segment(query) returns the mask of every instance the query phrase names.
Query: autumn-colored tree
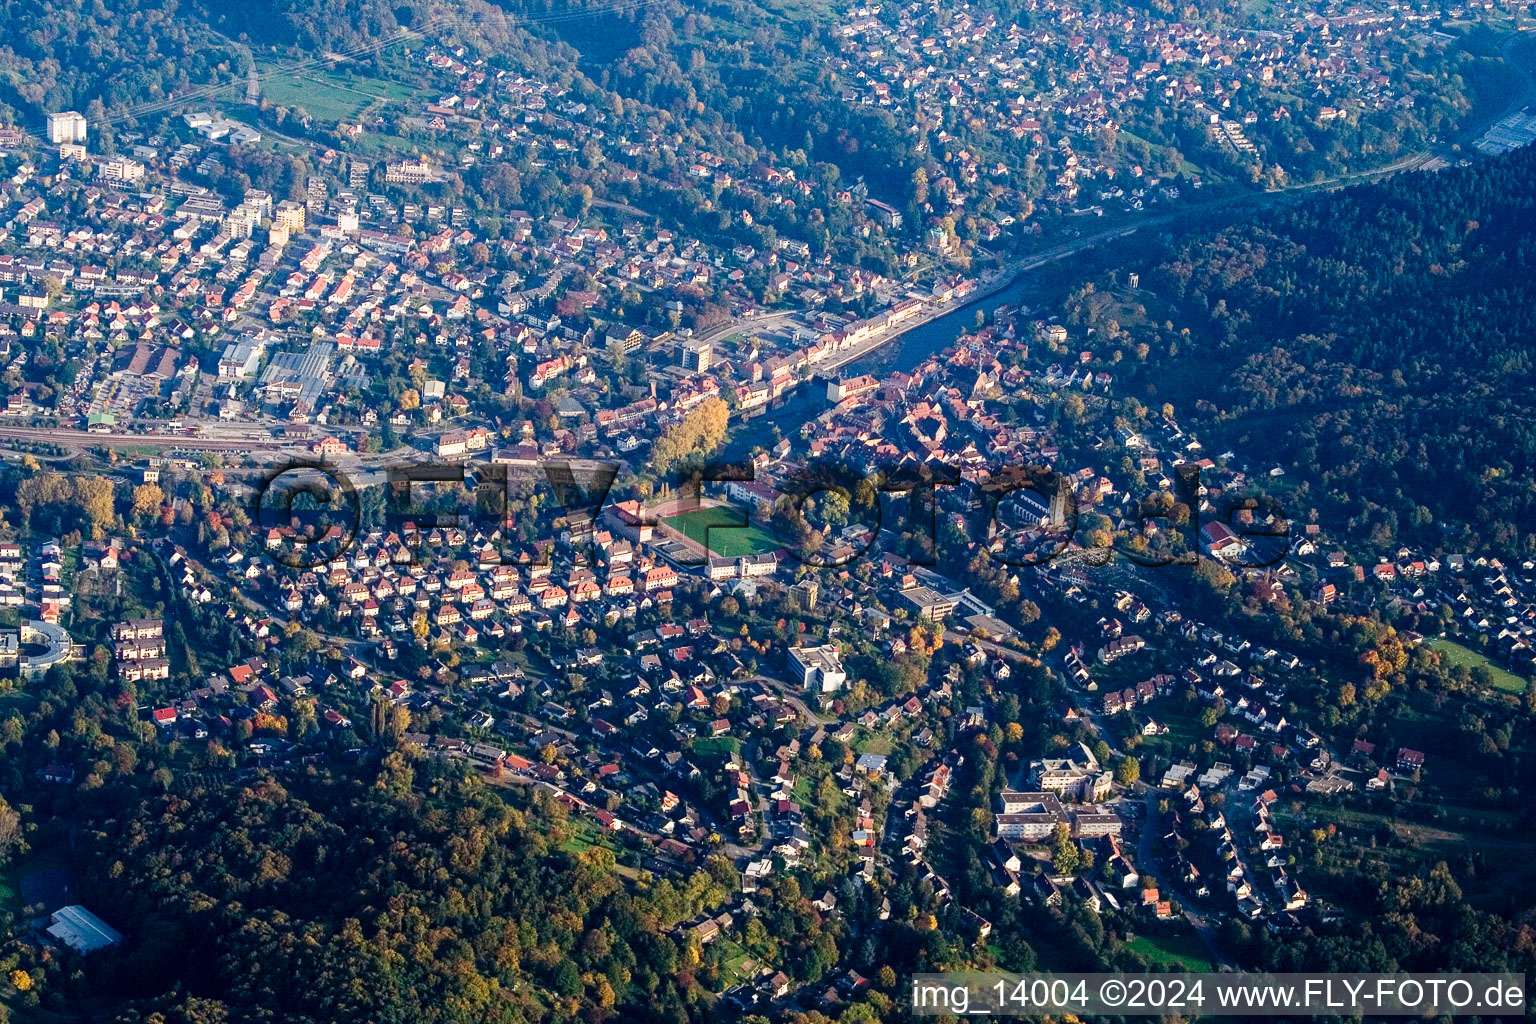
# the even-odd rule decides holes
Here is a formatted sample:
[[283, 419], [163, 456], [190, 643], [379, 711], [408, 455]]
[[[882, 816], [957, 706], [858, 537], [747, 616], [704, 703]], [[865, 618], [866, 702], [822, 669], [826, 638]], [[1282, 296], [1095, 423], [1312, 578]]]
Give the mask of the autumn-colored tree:
[[1139, 763], [1135, 757], [1127, 755], [1120, 759], [1115, 769], [1115, 778], [1118, 783], [1124, 786], [1129, 786], [1135, 783], [1140, 777], [1140, 770]]
[[665, 477], [688, 463], [706, 456], [718, 448], [725, 438], [729, 420], [729, 408], [722, 399], [708, 398], [687, 414], [682, 421], [665, 429], [653, 446], [650, 460], [653, 473], [659, 477]]
[[8, 858], [13, 849], [18, 847], [22, 840], [22, 824], [20, 814], [4, 799], [0, 797], [0, 861]]
[[164, 499], [163, 490], [155, 483], [145, 483], [134, 488], [132, 495], [132, 510], [135, 515], [144, 516], [151, 516], [159, 511]]

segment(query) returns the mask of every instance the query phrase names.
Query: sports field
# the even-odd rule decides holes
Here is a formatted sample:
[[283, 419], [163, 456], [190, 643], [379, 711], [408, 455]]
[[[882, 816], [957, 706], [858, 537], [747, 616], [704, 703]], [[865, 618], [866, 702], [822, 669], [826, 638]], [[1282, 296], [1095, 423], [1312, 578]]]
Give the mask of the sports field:
[[717, 556], [731, 558], [774, 551], [783, 546], [773, 535], [757, 525], [740, 526], [746, 515], [742, 510], [727, 506], [713, 506], [694, 510], [662, 519], [661, 522]]

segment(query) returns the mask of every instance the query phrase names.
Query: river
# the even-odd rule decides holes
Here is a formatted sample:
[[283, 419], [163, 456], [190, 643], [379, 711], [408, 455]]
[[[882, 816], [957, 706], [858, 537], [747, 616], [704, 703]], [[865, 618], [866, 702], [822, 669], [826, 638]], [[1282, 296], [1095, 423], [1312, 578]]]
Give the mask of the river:
[[[1020, 307], [1033, 284], [1030, 273], [1024, 272], [999, 290], [956, 306], [944, 314], [903, 332], [884, 344], [831, 372], [830, 377], [844, 379], [866, 373], [878, 376], [894, 371], [909, 372], [930, 358], [956, 343], [960, 336], [974, 329], [976, 309], [985, 310], [989, 323], [999, 308], [1005, 306]], [[816, 375], [761, 412], [736, 424], [722, 456], [727, 461], [746, 458], [753, 447], [771, 445], [773, 428], [777, 426], [784, 436], [790, 436], [829, 407], [825, 392], [826, 377]]]

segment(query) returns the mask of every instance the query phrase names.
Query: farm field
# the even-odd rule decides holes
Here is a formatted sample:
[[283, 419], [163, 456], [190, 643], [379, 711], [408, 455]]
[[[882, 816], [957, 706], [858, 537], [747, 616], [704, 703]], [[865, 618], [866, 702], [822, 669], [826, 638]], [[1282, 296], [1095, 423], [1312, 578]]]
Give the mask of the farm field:
[[262, 97], [278, 106], [299, 107], [321, 121], [339, 121], [354, 117], [367, 107], [383, 102], [405, 102], [415, 95], [409, 87], [377, 78], [363, 76], [351, 77], [342, 72], [316, 68], [287, 72], [275, 66], [264, 66], [259, 71], [268, 76], [262, 80]]

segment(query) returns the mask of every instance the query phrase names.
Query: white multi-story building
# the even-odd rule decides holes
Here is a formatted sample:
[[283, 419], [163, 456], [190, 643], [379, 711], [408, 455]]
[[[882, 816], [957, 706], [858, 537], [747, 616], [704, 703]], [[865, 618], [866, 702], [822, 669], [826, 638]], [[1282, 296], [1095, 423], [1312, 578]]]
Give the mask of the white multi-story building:
[[711, 342], [698, 339], [690, 339], [682, 344], [682, 361], [684, 366], [692, 371], [701, 373], [707, 371], [713, 363], [713, 348]]
[[84, 143], [87, 137], [87, 122], [84, 116], [74, 110], [47, 114], [47, 134], [51, 144]]
[[142, 181], [146, 174], [144, 165], [135, 160], [123, 157], [115, 157], [104, 161], [98, 165], [98, 173], [102, 179], [116, 183], [128, 184]]
[[800, 669], [803, 689], [807, 692], [831, 693], [841, 689], [846, 681], [846, 674], [841, 662], [839, 651], [834, 645], [823, 645], [815, 647], [792, 648], [789, 653], [793, 663]]
[[258, 339], [247, 338], [227, 344], [219, 362], [219, 380], [240, 380], [254, 377], [259, 366], [263, 350], [263, 344]]

